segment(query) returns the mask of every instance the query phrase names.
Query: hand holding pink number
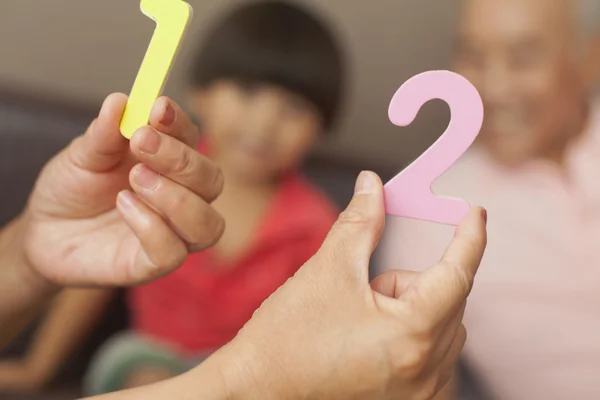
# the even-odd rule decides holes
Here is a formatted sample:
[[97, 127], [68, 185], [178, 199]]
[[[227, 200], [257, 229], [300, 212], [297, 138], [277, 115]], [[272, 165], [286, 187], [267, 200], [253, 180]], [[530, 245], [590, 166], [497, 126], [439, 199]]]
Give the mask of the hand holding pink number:
[[396, 126], [406, 126], [413, 122], [421, 107], [430, 100], [437, 99], [445, 101], [450, 106], [451, 118], [448, 128], [430, 148], [405, 169], [389, 181], [385, 186], [386, 213], [395, 216], [418, 219], [452, 225], [457, 225], [471, 208], [465, 200], [439, 197], [434, 196], [431, 191], [431, 184], [451, 167], [471, 145], [480, 131], [483, 121], [483, 103], [475, 87], [464, 77], [449, 71], [430, 71], [415, 76], [403, 84], [395, 94], [389, 106], [389, 118]]

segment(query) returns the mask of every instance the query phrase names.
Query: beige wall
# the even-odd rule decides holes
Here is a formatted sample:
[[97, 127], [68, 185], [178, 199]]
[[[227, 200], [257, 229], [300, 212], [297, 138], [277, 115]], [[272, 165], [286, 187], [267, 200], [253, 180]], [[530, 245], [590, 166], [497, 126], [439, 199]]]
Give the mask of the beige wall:
[[[443, 131], [449, 114], [446, 107], [441, 104], [427, 105], [414, 124], [406, 129], [392, 126], [387, 119], [387, 107], [390, 97], [403, 81], [422, 71], [448, 67], [456, 0], [303, 0], [321, 11], [338, 26], [343, 40], [348, 44], [352, 63], [351, 91], [344, 120], [332, 142], [324, 146], [323, 150], [359, 160], [367, 167], [382, 164], [394, 166], [415, 157]], [[129, 91], [153, 30], [153, 23], [139, 12], [139, 0], [0, 0], [0, 84], [73, 100], [98, 103], [109, 93], [115, 91]], [[185, 101], [183, 74], [195, 37], [201, 33], [204, 22], [239, 0], [191, 0], [195, 13], [192, 31], [166, 92], [180, 101]]]

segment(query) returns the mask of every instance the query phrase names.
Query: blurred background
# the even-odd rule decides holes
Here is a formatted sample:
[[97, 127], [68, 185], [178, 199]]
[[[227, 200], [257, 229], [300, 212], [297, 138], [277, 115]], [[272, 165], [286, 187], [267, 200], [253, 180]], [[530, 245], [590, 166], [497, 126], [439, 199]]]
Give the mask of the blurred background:
[[[104, 98], [112, 92], [129, 93], [156, 24], [141, 13], [139, 0], [74, 1], [70, 0], [3, 0], [0, 9], [0, 168], [1, 197], [0, 202], [0, 224], [5, 224], [20, 211], [43, 164], [73, 138], [81, 133], [95, 116]], [[339, 0], [298, 0], [330, 24], [344, 47], [349, 72], [341, 119], [335, 126], [333, 135], [320, 142], [305, 165], [305, 173], [328, 193], [339, 206], [344, 206], [350, 198], [357, 173], [363, 169], [372, 169], [389, 178], [432, 143], [446, 127], [449, 113], [446, 106], [438, 102], [428, 103], [409, 128], [396, 128], [387, 119], [387, 108], [392, 95], [405, 80], [420, 72], [433, 69], [447, 68], [452, 49], [457, 2], [432, 0], [378, 0], [374, 2]], [[107, 337], [127, 324], [127, 314], [124, 310], [123, 299], [119, 298], [83, 346], [79, 346], [55, 382], [39, 394], [11, 394], [3, 392], [0, 373], [0, 399], [53, 398], [72, 398], [78, 394], [78, 382], [92, 354]], [[187, 74], [193, 53], [209, 24], [244, 0], [190, 0], [194, 10], [193, 22], [164, 93], [185, 106], [189, 98]], [[38, 324], [34, 325], [4, 353], [4, 357], [19, 357], [25, 354]]]
[[[387, 119], [387, 107], [392, 95], [405, 80], [420, 72], [449, 67], [448, 62], [452, 52], [457, 1], [418, 0], [365, 2], [341, 0], [316, 1], [306, 0], [300, 2], [309, 6], [333, 24], [348, 53], [351, 75], [349, 93], [344, 105], [344, 116], [334, 138], [320, 149], [320, 153], [336, 159], [348, 160], [364, 167], [380, 167], [397, 169], [421, 151], [443, 131], [448, 117], [447, 107], [442, 104], [428, 104], [411, 127], [404, 129], [394, 127]], [[154, 22], [140, 13], [138, 0], [106, 0], [101, 2], [62, 0], [43, 2], [36, 0], [4, 0], [0, 17], [0, 45], [4, 58], [0, 66], [0, 84], [6, 90], [96, 109], [107, 94], [116, 91], [128, 93], [136, 75], [154, 28]], [[194, 11], [193, 25], [165, 93], [182, 103], [186, 101], [185, 73], [190, 57], [207, 24], [239, 2], [232, 0], [191, 1]]]

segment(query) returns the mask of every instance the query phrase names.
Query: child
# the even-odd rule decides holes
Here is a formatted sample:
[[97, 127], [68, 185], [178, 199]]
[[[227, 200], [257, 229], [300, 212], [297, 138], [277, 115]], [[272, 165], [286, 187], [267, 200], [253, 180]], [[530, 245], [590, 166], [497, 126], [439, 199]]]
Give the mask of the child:
[[[336, 210], [324, 196], [301, 177], [297, 168], [320, 134], [330, 129], [337, 113], [341, 95], [343, 70], [340, 50], [326, 26], [305, 11], [285, 2], [269, 1], [245, 5], [228, 15], [210, 32], [192, 67], [191, 107], [200, 121], [204, 134], [199, 150], [218, 163], [224, 174], [223, 194], [212, 204], [226, 219], [227, 227], [221, 240], [214, 248], [192, 255], [180, 269], [164, 279], [129, 290], [128, 301], [132, 329], [112, 339], [101, 349], [92, 364], [86, 380], [86, 394], [92, 395], [150, 383], [176, 375], [201, 362], [204, 357], [230, 341], [266, 298], [290, 277], [316, 252], [337, 216]], [[71, 350], [110, 295], [106, 292], [73, 291], [64, 293], [38, 338], [28, 361], [34, 371], [46, 370], [47, 377]], [[68, 320], [67, 331], [56, 322]]]

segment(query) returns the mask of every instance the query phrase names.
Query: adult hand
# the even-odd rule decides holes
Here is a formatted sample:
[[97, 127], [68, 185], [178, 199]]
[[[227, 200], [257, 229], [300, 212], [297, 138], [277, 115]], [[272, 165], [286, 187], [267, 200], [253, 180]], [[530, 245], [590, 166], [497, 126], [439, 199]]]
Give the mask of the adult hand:
[[368, 283], [369, 259], [378, 242], [384, 228], [384, 208], [382, 183], [373, 173], [363, 173], [358, 180], [356, 193], [347, 210], [343, 212], [318, 253], [292, 278], [264, 303], [234, 341], [206, 362], [205, 373], [211, 369], [220, 371], [232, 398], [257, 399], [301, 398], [306, 399], [431, 399], [447, 381], [466, 339], [462, 318], [467, 298], [486, 245], [485, 211], [475, 207], [457, 229], [456, 234], [439, 263], [420, 273], [399, 270], [385, 273]]
[[120, 133], [119, 125], [127, 102], [126, 95], [116, 94], [107, 98], [98, 117], [85, 133], [49, 162], [39, 178], [26, 210], [18, 223], [24, 243], [23, 257], [34, 272], [57, 284], [66, 285], [127, 285], [139, 283], [165, 275], [180, 265], [189, 253], [211, 246], [218, 240], [224, 229], [224, 219], [209, 205], [221, 192], [223, 179], [219, 168], [195, 150], [198, 138], [197, 129], [177, 105], [167, 98], [159, 98], [153, 108], [149, 125], [138, 130], [129, 142]]

